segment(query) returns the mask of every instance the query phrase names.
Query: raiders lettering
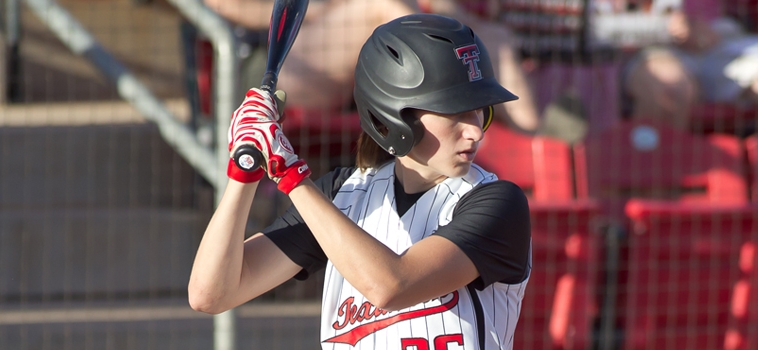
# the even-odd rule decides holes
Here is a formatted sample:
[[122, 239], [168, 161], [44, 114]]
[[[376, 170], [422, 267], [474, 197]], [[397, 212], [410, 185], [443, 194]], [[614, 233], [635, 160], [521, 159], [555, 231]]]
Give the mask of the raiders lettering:
[[376, 316], [384, 315], [388, 313], [387, 311], [377, 307], [368, 302], [363, 302], [359, 308], [353, 305], [354, 297], [349, 297], [343, 302], [339, 308], [338, 315], [343, 317], [342, 322], [338, 321], [333, 324], [333, 329], [338, 330], [345, 328], [348, 324], [352, 325], [354, 323], [372, 319]]
[[[323, 341], [327, 343], [344, 343], [353, 346], [359, 341], [365, 337], [377, 331], [388, 327], [399, 322], [428, 316], [444, 312], [456, 306], [459, 300], [459, 291], [454, 292], [440, 298], [441, 301], [450, 295], [450, 300], [433, 307], [417, 310], [402, 312], [387, 318], [377, 320], [362, 324], [342, 334]], [[389, 312], [378, 308], [367, 302], [362, 304], [360, 308], [353, 305], [354, 298], [349, 296], [341, 305], [337, 315], [344, 318], [332, 324], [332, 326], [335, 330], [339, 330], [350, 324], [371, 319]]]

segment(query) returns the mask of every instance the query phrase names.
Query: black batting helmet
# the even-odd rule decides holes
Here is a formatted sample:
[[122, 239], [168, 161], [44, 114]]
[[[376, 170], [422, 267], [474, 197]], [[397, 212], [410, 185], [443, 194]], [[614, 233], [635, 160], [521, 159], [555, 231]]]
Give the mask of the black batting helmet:
[[444, 114], [457, 114], [481, 108], [485, 109], [485, 128], [492, 119], [492, 106], [519, 98], [499, 84], [495, 77], [493, 68], [485, 46], [469, 27], [451, 18], [433, 14], [412, 14], [394, 20], [378, 27], [363, 46], [356, 66], [354, 96], [360, 117], [362, 129], [388, 153], [398, 156], [405, 156], [423, 135], [423, 128], [409, 111], [415, 109]]

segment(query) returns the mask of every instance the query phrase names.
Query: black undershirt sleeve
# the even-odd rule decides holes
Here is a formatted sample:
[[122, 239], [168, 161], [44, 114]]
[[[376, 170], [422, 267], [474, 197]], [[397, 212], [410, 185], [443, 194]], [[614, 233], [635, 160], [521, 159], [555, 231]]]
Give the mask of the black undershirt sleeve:
[[[320, 246], [293, 204], [288, 208], [284, 214], [275, 220], [273, 224], [265, 228], [262, 232], [270, 239], [294, 262], [303, 268], [295, 277], [295, 279], [304, 280], [314, 273], [325, 267], [327, 258]], [[346, 179], [350, 177], [357, 168], [351, 167], [337, 168], [313, 182], [329, 199], [333, 199], [337, 192], [342, 186]]]
[[502, 180], [478, 186], [463, 196], [454, 209], [452, 221], [448, 224], [439, 228], [435, 234], [445, 237], [455, 243], [469, 257], [476, 267], [480, 276], [471, 283], [479, 291], [496, 282], [512, 284], [519, 283], [527, 278], [530, 266], [531, 232], [528, 202], [522, 190], [516, 184]]

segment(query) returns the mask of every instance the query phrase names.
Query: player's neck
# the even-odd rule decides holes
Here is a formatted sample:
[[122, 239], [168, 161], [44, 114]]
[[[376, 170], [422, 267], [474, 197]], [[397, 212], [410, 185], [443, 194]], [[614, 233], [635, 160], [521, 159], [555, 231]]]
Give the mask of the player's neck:
[[395, 163], [395, 175], [402, 186], [405, 193], [410, 194], [424, 192], [428, 190], [446, 179], [446, 176], [435, 173], [431, 173], [428, 168], [419, 168], [405, 165], [402, 161], [398, 160]]

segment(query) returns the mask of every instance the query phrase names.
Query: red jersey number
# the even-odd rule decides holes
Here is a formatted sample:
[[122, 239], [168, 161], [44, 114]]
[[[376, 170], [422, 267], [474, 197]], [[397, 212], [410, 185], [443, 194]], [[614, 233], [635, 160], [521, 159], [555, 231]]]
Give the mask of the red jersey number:
[[405, 338], [401, 339], [401, 348], [404, 350], [448, 350], [448, 344], [455, 343], [461, 347], [463, 344], [463, 338], [462, 334], [453, 334], [449, 335], [440, 335], [434, 339], [434, 348], [430, 349], [428, 340], [424, 338]]

